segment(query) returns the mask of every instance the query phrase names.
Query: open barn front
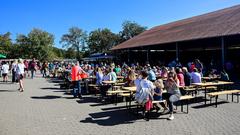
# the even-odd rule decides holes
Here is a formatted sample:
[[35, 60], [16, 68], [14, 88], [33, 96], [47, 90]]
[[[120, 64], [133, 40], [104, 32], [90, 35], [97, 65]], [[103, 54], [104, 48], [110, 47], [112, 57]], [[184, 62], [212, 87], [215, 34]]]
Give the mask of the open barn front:
[[240, 72], [240, 61], [236, 58], [240, 58], [240, 35], [230, 35], [232, 36], [219, 37], [215, 37], [195, 40], [185, 41], [173, 43], [154, 45], [146, 46], [142, 47], [130, 48], [126, 50], [119, 50], [115, 51], [118, 56], [118, 61], [123, 61], [127, 63], [134, 63], [138, 62], [139, 64], [143, 64], [150, 63], [151, 65], [168, 66], [172, 61], [177, 60], [183, 65], [181, 66], [187, 66], [188, 64], [196, 59], [198, 59], [203, 63], [206, 70], [214, 68], [220, 71], [224, 68], [228, 73], [232, 74], [233, 78], [239, 78], [239, 76], [234, 74], [232, 70], [239, 74]]

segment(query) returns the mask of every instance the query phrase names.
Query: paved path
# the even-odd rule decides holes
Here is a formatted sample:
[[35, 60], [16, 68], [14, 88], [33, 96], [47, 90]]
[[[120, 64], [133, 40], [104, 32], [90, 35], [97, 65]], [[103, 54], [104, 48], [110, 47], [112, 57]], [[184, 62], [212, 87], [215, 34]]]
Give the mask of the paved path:
[[202, 107], [203, 102], [191, 104], [190, 114], [184, 114], [179, 112], [175, 115], [175, 119], [172, 121], [165, 120], [169, 115], [163, 115], [159, 117], [155, 117], [148, 122], [138, 118], [129, 113], [120, 107], [125, 105], [120, 103], [116, 106], [112, 104], [106, 105], [101, 105], [97, 99], [93, 96], [85, 96], [84, 100], [74, 99], [69, 95], [64, 94], [64, 90], [59, 89], [59, 86], [55, 83], [51, 83], [42, 78], [37, 78], [33, 79], [25, 79], [25, 92], [21, 93], [16, 90], [18, 88], [18, 84], [6, 84], [0, 83], [0, 135], [134, 135], [138, 134], [155, 135], [174, 135], [172, 134], [181, 135], [240, 135], [240, 104], [234, 103], [227, 103], [223, 102], [217, 108], [211, 107]]

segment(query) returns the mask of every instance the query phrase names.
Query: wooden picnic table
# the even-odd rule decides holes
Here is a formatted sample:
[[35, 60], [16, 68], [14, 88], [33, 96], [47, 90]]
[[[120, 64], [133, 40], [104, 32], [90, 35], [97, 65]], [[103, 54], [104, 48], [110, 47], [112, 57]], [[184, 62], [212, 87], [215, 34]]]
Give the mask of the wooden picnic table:
[[114, 84], [118, 83], [115, 81], [102, 81], [102, 83], [107, 85], [111, 85], [112, 91], [113, 89]]
[[117, 79], [124, 79], [124, 76], [117, 76]]
[[219, 80], [220, 78], [220, 76], [216, 76], [212, 77], [206, 76], [208, 77], [202, 77], [202, 80], [205, 81], [210, 81]]
[[115, 84], [117, 82], [115, 81], [102, 81], [102, 83], [107, 84]]
[[213, 82], [199, 83], [192, 83], [192, 85], [200, 87], [204, 87], [205, 89], [205, 104], [206, 106], [207, 97], [206, 99], [207, 93], [206, 94], [207, 90], [207, 87], [211, 86], [215, 86], [228, 85], [234, 84], [234, 82], [219, 81], [217, 82]]
[[[134, 92], [135, 94], [137, 87], [135, 86], [131, 87], [122, 87], [122, 89], [130, 92], [129, 106], [129, 109], [131, 109], [131, 103], [133, 95]], [[127, 101], [126, 100], [126, 102], [127, 102]]]
[[208, 86], [214, 86], [225, 85], [234, 84], [234, 82], [220, 81], [216, 82], [212, 82], [200, 83], [192, 83], [192, 85], [205, 87]]
[[136, 92], [137, 87], [135, 86], [131, 87], [122, 87], [123, 90], [126, 90], [132, 92]]

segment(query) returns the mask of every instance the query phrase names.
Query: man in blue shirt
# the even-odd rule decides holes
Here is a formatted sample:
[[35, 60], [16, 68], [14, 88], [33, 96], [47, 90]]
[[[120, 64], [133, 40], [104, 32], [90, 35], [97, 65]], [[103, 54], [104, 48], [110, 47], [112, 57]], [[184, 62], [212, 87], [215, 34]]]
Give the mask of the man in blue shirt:
[[148, 80], [152, 81], [153, 83], [156, 79], [156, 75], [153, 71], [151, 67], [149, 65], [148, 70]]

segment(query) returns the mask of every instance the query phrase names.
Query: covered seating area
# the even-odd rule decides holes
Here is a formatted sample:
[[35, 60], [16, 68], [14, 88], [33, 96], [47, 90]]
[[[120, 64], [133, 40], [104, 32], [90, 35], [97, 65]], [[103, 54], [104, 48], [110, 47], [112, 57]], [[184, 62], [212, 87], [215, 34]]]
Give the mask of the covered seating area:
[[[183, 63], [186, 63], [190, 60], [195, 59], [199, 59], [205, 63], [210, 63], [213, 59], [218, 66], [223, 67], [229, 60], [236, 65], [240, 63], [233, 58], [240, 56], [240, 15], [240, 5], [236, 6], [213, 12], [198, 16], [193, 17], [162, 25], [154, 27], [136, 36], [131, 39], [116, 46], [112, 48], [112, 52], [113, 51], [119, 52], [115, 54], [120, 54], [119, 58], [125, 59], [129, 60], [126, 62], [132, 62], [142, 60], [152, 63], [155, 63], [159, 61], [166, 64], [173, 60], [178, 60]], [[135, 55], [140, 54], [142, 55]]]

